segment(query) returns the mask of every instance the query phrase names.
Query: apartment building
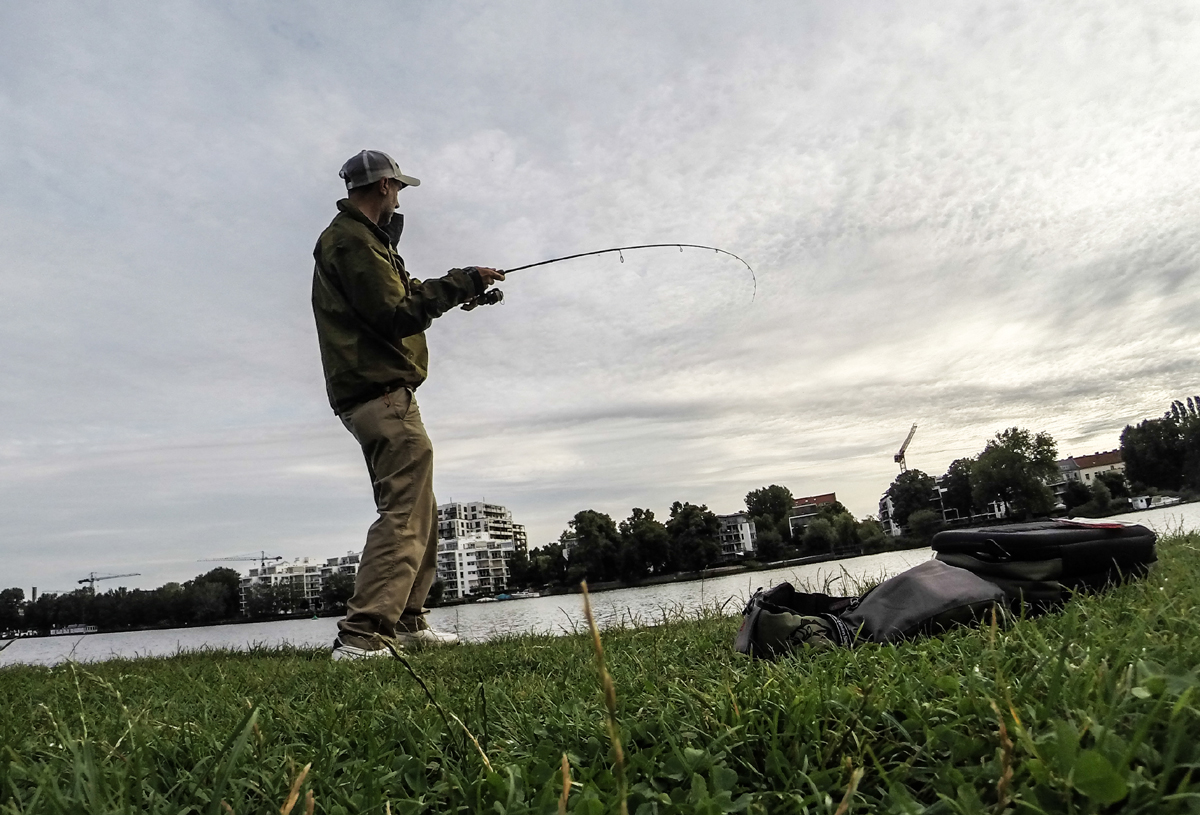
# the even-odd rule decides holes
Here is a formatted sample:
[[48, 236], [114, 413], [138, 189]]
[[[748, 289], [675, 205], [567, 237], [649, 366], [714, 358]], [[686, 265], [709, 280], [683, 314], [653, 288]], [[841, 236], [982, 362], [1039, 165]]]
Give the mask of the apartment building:
[[473, 536], [485, 536], [500, 540], [512, 540], [515, 550], [527, 552], [527, 539], [524, 525], [513, 523], [511, 513], [506, 507], [480, 501], [467, 503], [452, 502], [438, 506], [438, 532], [440, 540], [448, 540]]
[[346, 555], [327, 559], [320, 571], [322, 584], [333, 574], [343, 574], [356, 575], [361, 558], [361, 552], [348, 551]]
[[448, 599], [457, 599], [471, 595], [491, 595], [502, 592], [507, 586], [510, 575], [509, 564], [515, 553], [515, 545], [512, 539], [498, 539], [487, 536], [468, 535], [463, 537], [438, 541], [437, 575], [444, 585], [443, 598]]
[[798, 539], [802, 535], [810, 522], [817, 517], [822, 506], [837, 502], [835, 491], [831, 493], [795, 498], [793, 504], [793, 508], [789, 517], [789, 527], [794, 539]]
[[470, 595], [491, 595], [501, 592], [507, 587], [510, 576], [509, 562], [517, 552], [527, 552], [527, 539], [524, 525], [513, 523], [511, 513], [506, 507], [481, 501], [466, 503], [452, 502], [438, 506], [438, 539], [437, 573], [444, 586], [444, 599], [457, 599]]
[[1101, 473], [1113, 471], [1125, 473], [1125, 465], [1120, 449], [1081, 456], [1073, 456], [1057, 462], [1063, 482], [1074, 480], [1090, 486], [1094, 478]]
[[740, 512], [732, 514], [717, 516], [721, 523], [720, 536], [722, 559], [733, 559], [751, 556], [757, 551], [757, 535], [755, 525], [746, 512]]
[[319, 608], [321, 591], [323, 584], [322, 572], [323, 566], [319, 561], [305, 557], [289, 563], [277, 563], [249, 569], [248, 575], [240, 580], [239, 595], [242, 612], [246, 612], [246, 592], [253, 586], [266, 585], [285, 588], [294, 606], [313, 608]]

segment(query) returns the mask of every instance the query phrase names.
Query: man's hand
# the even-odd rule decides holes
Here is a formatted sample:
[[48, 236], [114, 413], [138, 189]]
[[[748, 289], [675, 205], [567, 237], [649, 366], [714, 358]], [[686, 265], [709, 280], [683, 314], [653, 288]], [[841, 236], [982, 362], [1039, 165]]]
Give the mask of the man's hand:
[[[494, 284], [505, 279], [503, 271], [488, 267], [467, 267], [478, 273], [485, 289]], [[500, 302], [502, 298], [502, 292], [496, 290], [488, 294], [482, 294], [464, 303], [461, 307], [463, 311], [470, 311], [482, 305]]]
[[488, 267], [473, 267], [479, 272], [483, 281], [485, 288], [497, 282], [505, 280], [505, 276], [502, 271]]

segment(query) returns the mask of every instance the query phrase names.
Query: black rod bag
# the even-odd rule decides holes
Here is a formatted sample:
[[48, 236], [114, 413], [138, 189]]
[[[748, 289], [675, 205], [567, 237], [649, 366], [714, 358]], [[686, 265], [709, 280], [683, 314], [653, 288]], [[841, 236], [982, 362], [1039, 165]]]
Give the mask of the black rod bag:
[[1084, 522], [1064, 520], [1037, 522], [943, 531], [934, 536], [932, 546], [939, 561], [968, 570], [1000, 586], [1010, 604], [1043, 607], [1056, 605], [1066, 600], [1072, 592], [1102, 589], [1131, 578], [1142, 577], [1156, 560], [1156, 534], [1144, 526], [1111, 522]]

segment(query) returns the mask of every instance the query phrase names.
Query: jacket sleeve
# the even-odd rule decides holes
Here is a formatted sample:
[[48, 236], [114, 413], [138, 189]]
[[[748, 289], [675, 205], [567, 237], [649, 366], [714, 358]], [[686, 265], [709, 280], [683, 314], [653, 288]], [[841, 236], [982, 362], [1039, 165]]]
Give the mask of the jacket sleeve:
[[348, 301], [359, 315], [376, 331], [385, 337], [398, 340], [421, 332], [429, 328], [433, 319], [483, 292], [482, 278], [476, 270], [452, 269], [443, 277], [420, 282], [409, 279], [407, 286], [393, 267], [384, 248], [344, 235], [333, 244], [330, 260]]

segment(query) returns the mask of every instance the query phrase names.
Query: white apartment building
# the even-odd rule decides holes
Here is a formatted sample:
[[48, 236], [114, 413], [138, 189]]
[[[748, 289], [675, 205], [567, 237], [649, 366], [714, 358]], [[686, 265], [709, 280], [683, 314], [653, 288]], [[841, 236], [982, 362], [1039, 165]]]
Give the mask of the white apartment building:
[[[930, 508], [941, 515], [943, 522], [950, 523], [959, 521], [986, 522], [1004, 519], [1008, 514], [1008, 505], [1001, 501], [991, 501], [982, 512], [973, 513], [967, 518], [962, 517], [954, 507], [945, 507], [943, 497], [947, 491], [940, 479], [930, 496]], [[894, 519], [894, 507], [891, 499], [885, 491], [879, 502], [879, 521], [885, 533], [893, 538], [904, 535], [903, 527]]]
[[757, 537], [755, 525], [746, 512], [717, 516], [721, 523], [720, 536], [722, 559], [733, 559], [753, 555], [757, 548]]
[[462, 503], [452, 502], [438, 506], [438, 525], [439, 539], [447, 540], [472, 536], [486, 536], [499, 540], [512, 539], [515, 548], [522, 551], [527, 551], [527, 539], [524, 525], [512, 523], [512, 513], [504, 506], [479, 502]]
[[252, 586], [265, 585], [286, 587], [294, 605], [298, 605], [305, 600], [310, 608], [319, 607], [321, 590], [323, 586], [322, 565], [319, 561], [304, 557], [289, 563], [277, 563], [250, 569], [248, 576], [241, 578], [239, 594], [242, 612], [246, 613], [246, 593]]
[[448, 599], [459, 599], [468, 595], [492, 595], [503, 591], [507, 586], [510, 574], [509, 563], [515, 552], [515, 544], [511, 538], [499, 539], [488, 536], [468, 536], [438, 540], [437, 575], [444, 585], [443, 598]]
[[507, 587], [510, 576], [509, 562], [517, 551], [527, 552], [527, 539], [524, 525], [513, 523], [511, 512], [504, 506], [479, 501], [466, 503], [452, 502], [438, 506], [438, 549], [437, 574], [444, 586], [444, 599], [458, 599], [472, 594], [491, 595], [501, 592]]
[[322, 585], [332, 574], [343, 574], [356, 575], [361, 557], [361, 552], [348, 551], [346, 555], [327, 559], [320, 572]]

